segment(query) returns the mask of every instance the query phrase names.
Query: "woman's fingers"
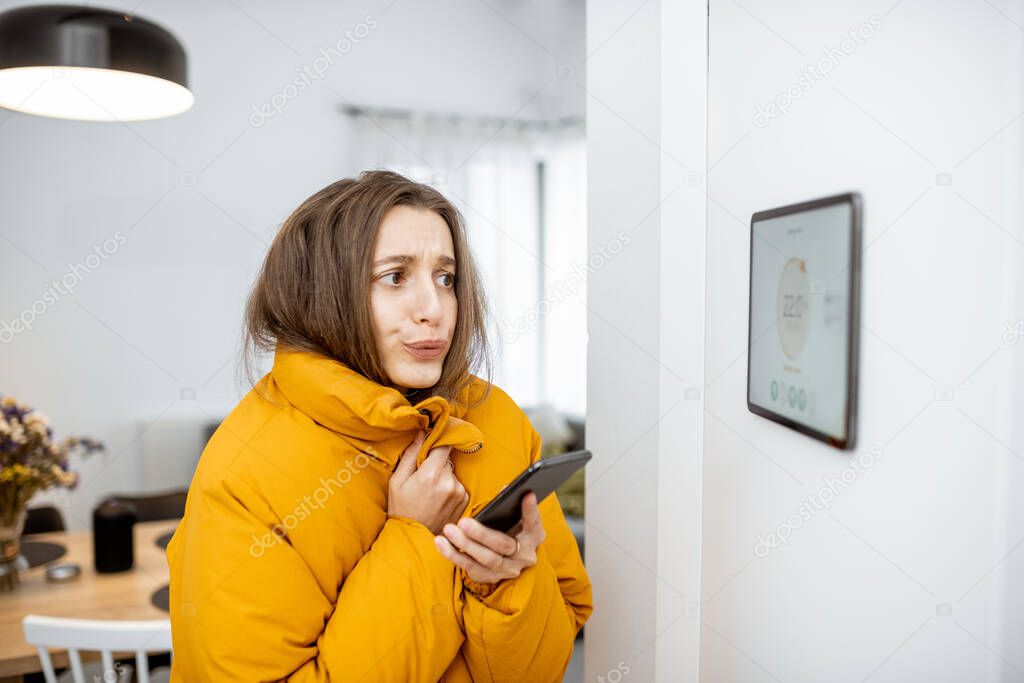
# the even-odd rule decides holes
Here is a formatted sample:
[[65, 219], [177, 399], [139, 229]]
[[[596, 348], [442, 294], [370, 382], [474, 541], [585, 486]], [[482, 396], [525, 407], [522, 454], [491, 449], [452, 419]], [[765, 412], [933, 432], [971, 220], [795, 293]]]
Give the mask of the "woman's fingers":
[[473, 579], [480, 582], [490, 582], [518, 577], [523, 569], [535, 564], [537, 560], [536, 549], [546, 538], [536, 494], [529, 492], [521, 501], [521, 531], [514, 532], [514, 536], [489, 528], [473, 519], [467, 518], [443, 525], [440, 535], [435, 536], [435, 544], [444, 557], [465, 571]]
[[[467, 555], [489, 570], [499, 573], [514, 575], [518, 573], [510, 567], [511, 559], [497, 552], [490, 547], [477, 542], [471, 538], [457, 526], [453, 524], [449, 524], [444, 527], [443, 532], [448, 541], [463, 554]], [[513, 551], [515, 545], [513, 540]]]
[[419, 448], [426, 434], [421, 430], [406, 449], [400, 459], [392, 475], [396, 482], [400, 484], [410, 477], [416, 470], [416, 460]]
[[406, 516], [419, 522], [437, 535], [446, 523], [457, 521], [469, 502], [469, 495], [456, 476], [449, 457], [452, 446], [432, 447], [423, 462], [417, 469], [416, 463], [426, 435], [421, 431], [406, 449], [395, 468], [388, 484], [388, 514]]
[[458, 527], [470, 538], [488, 547], [503, 556], [511, 556], [516, 552], [518, 545], [513, 537], [499, 531], [489, 528], [472, 518], [467, 517], [458, 521]]
[[528, 536], [535, 540], [535, 545], [539, 545], [546, 538], [546, 534], [543, 528], [539, 506], [536, 498], [536, 494], [531, 491], [523, 499], [521, 507], [522, 513], [523, 534]]
[[431, 449], [418, 471], [427, 473], [436, 478], [447, 473], [451, 474], [452, 471], [448, 464], [451, 448], [451, 446], [436, 447]]
[[500, 575], [486, 567], [482, 565], [470, 556], [461, 552], [453, 545], [449, 539], [443, 536], [435, 536], [435, 544], [441, 554], [452, 563], [461, 568], [472, 578], [481, 583], [493, 582], [508, 577]]

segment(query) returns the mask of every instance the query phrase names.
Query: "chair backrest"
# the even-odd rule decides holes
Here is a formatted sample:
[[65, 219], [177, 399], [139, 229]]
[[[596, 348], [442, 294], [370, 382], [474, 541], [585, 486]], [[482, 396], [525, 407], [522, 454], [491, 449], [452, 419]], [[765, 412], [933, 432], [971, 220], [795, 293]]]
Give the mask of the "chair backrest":
[[22, 534], [27, 535], [63, 531], [66, 529], [63, 517], [57, 508], [50, 506], [42, 506], [28, 509]]
[[129, 504], [135, 508], [138, 522], [179, 519], [184, 516], [184, 512], [187, 495], [187, 489], [177, 489], [170, 491], [155, 494], [135, 495], [114, 494], [108, 497]]
[[149, 673], [147, 652], [168, 652], [172, 650], [171, 628], [169, 620], [134, 621], [114, 621], [75, 619], [28, 615], [22, 621], [24, 633], [27, 643], [36, 645], [46, 683], [56, 683], [56, 677], [48, 646], [67, 650], [75, 683], [86, 683], [80, 651], [100, 651], [104, 672], [114, 671], [113, 652], [130, 651], [135, 653], [137, 678], [140, 683], [149, 683]]

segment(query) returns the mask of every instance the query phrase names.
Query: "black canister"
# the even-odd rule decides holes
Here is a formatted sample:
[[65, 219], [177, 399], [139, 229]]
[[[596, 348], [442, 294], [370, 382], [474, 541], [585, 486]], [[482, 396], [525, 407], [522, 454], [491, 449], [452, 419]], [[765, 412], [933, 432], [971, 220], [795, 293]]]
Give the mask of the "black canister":
[[93, 511], [93, 543], [95, 568], [98, 573], [112, 573], [130, 570], [133, 566], [134, 552], [133, 531], [137, 516], [134, 506], [115, 499], [109, 499], [99, 504]]

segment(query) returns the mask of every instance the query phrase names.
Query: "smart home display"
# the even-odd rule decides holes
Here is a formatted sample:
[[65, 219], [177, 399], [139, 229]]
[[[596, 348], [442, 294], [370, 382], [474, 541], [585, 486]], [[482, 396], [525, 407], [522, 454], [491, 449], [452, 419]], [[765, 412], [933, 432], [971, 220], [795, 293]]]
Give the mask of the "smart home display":
[[750, 291], [747, 404], [750, 411], [842, 449], [853, 448], [855, 435], [861, 200], [858, 194], [845, 194], [755, 213], [751, 220]]

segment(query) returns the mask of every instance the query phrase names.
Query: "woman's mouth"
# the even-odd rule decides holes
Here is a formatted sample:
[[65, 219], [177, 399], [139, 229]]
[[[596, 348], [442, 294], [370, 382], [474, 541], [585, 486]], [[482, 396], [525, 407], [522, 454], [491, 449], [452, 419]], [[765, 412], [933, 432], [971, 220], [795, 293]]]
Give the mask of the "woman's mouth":
[[426, 341], [412, 344], [403, 344], [404, 348], [412, 355], [418, 359], [429, 360], [435, 359], [445, 353], [446, 345], [444, 341]]

